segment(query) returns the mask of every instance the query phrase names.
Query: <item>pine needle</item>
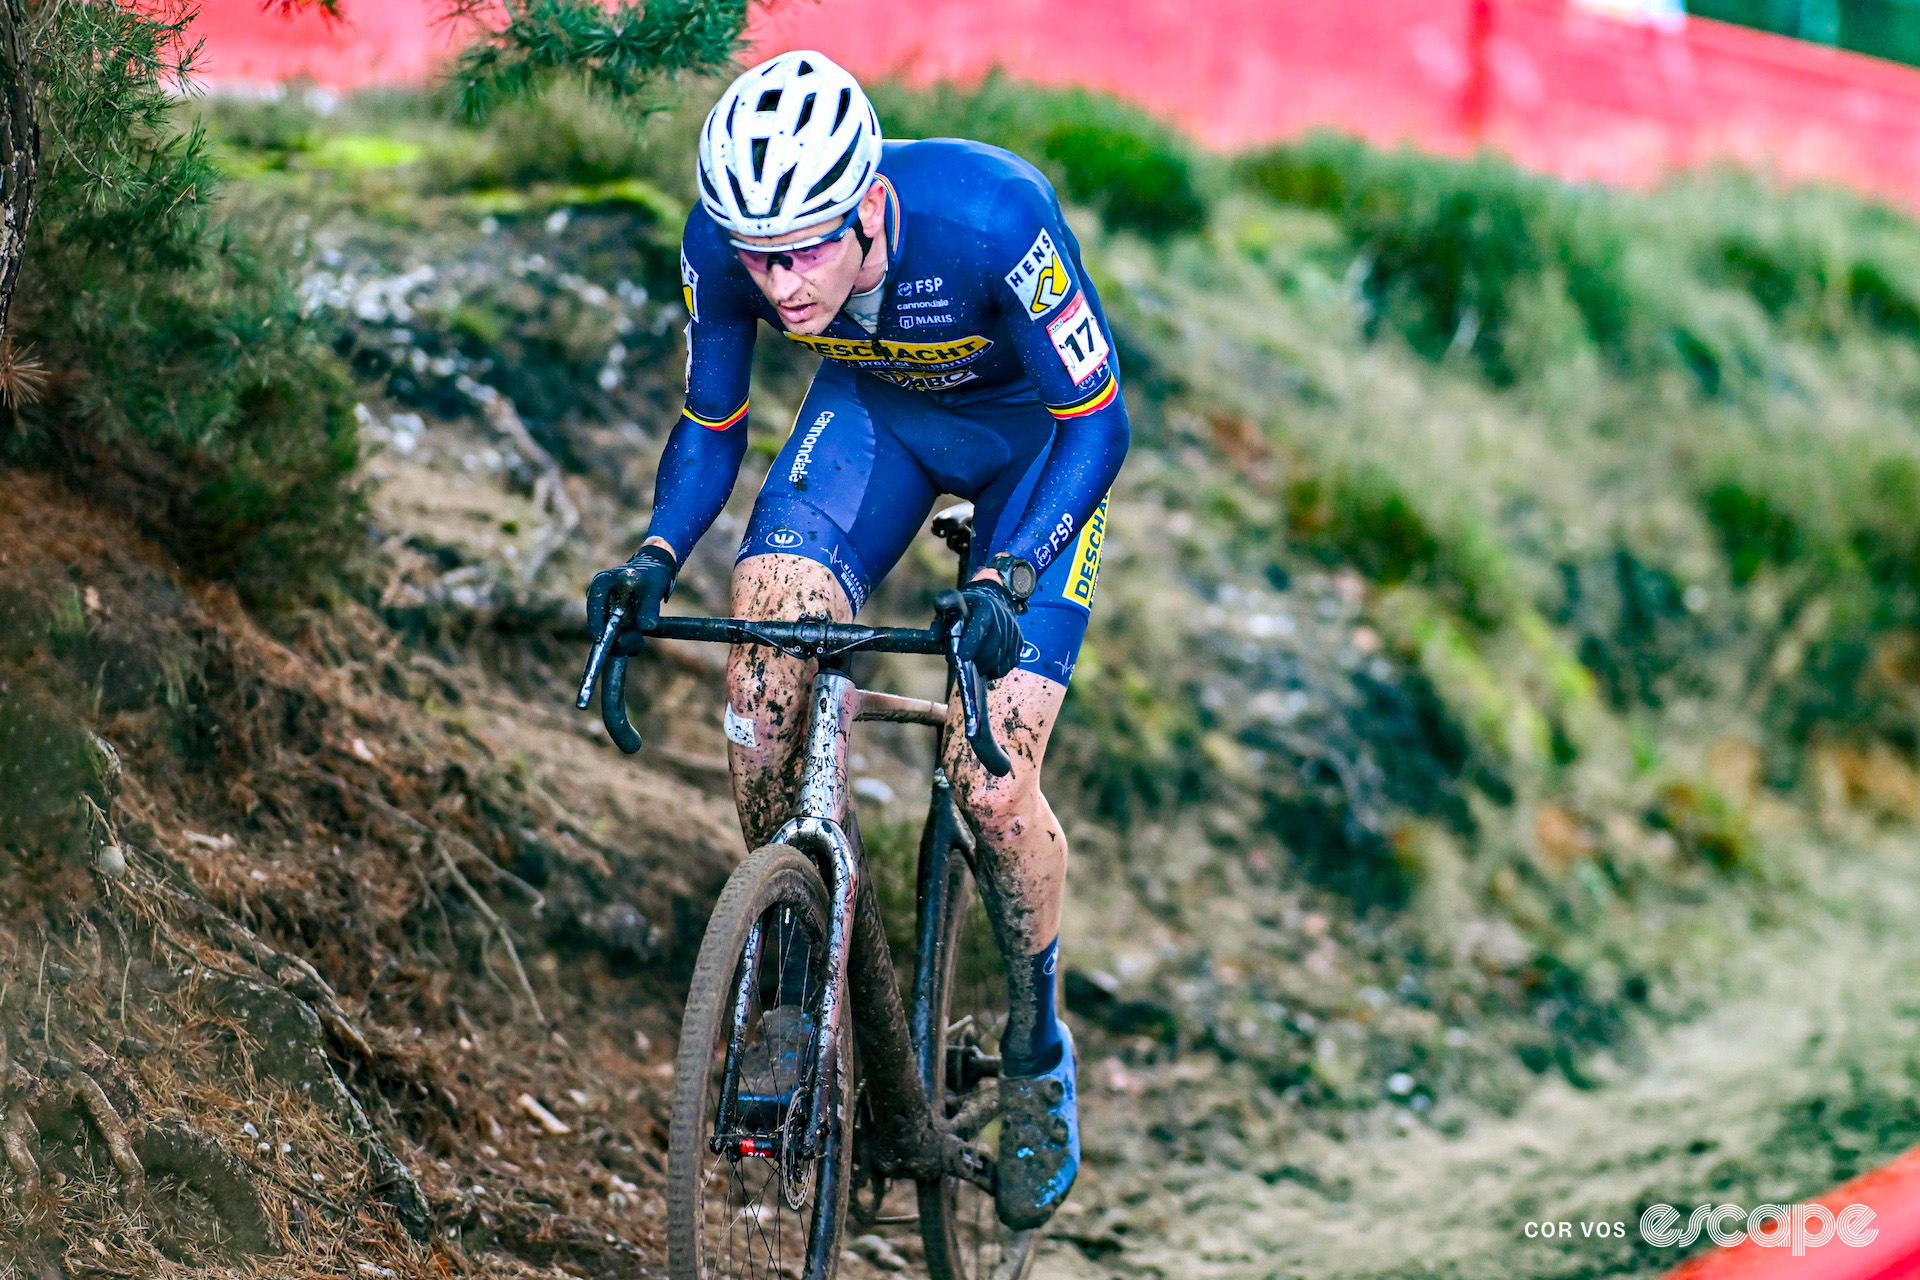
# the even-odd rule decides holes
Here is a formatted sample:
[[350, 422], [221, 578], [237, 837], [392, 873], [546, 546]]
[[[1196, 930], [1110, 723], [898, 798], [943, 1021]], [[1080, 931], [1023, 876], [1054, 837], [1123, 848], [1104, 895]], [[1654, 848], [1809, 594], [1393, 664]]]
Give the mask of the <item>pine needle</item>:
[[42, 397], [49, 378], [45, 363], [30, 354], [31, 348], [17, 348], [9, 341], [0, 346], [0, 406], [16, 410], [24, 406], [38, 402]]

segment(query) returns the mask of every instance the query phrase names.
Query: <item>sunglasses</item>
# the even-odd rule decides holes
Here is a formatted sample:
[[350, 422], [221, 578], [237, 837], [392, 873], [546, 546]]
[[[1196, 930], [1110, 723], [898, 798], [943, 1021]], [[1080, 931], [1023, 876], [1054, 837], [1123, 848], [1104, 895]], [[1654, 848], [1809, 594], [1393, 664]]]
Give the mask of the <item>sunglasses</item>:
[[800, 274], [823, 265], [831, 255], [833, 246], [846, 237], [855, 227], [861, 208], [857, 204], [845, 217], [839, 227], [823, 236], [774, 249], [746, 245], [736, 240], [730, 241], [743, 265], [754, 275], [765, 275], [776, 265]]

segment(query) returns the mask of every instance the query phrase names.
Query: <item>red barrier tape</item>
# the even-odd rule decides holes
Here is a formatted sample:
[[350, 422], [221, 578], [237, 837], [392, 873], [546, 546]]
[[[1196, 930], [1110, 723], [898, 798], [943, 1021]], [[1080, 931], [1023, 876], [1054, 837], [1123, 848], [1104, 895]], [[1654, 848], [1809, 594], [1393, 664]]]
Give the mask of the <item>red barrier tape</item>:
[[[1837, 180], [1920, 210], [1920, 71], [1697, 18], [1672, 31], [1626, 23], [1553, 0], [1251, 0], [1112, 0], [1097, 6], [1059, 0], [777, 0], [756, 12], [749, 36], [756, 51], [816, 46], [863, 76], [899, 75], [913, 82], [975, 81], [996, 67], [1025, 80], [1109, 89], [1177, 122], [1214, 147], [1239, 148], [1326, 127], [1456, 154], [1490, 144], [1531, 168], [1574, 179], [1644, 186], [1672, 171], [1724, 159], [1773, 171], [1786, 180]], [[198, 28], [207, 38], [203, 78], [228, 85], [272, 82], [299, 74], [331, 87], [422, 81], [444, 62], [453, 44], [434, 0], [346, 0], [346, 21], [332, 24], [312, 13], [285, 20], [253, 0], [206, 0]]]
[[1856, 1248], [1836, 1240], [1804, 1250], [1803, 1256], [1795, 1257], [1787, 1240], [1766, 1248], [1752, 1240], [1699, 1256], [1670, 1274], [1667, 1280], [1910, 1280], [1920, 1272], [1920, 1147], [1889, 1165], [1864, 1175], [1820, 1198], [1817, 1202], [1835, 1213], [1854, 1203], [1864, 1205], [1875, 1212], [1869, 1227], [1878, 1233], [1870, 1243]]

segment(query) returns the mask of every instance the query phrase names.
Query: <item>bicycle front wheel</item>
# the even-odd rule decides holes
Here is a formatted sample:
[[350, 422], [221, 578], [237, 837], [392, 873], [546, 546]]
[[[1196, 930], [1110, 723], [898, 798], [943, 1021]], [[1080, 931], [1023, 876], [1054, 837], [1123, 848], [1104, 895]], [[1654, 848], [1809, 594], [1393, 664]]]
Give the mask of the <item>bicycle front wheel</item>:
[[[1000, 1039], [1008, 1018], [1000, 953], [964, 861], [956, 852], [946, 860], [948, 881], [943, 963], [935, 972], [931, 995], [935, 1078], [930, 1098], [937, 1110], [963, 1137], [991, 1152], [997, 1143], [999, 1123], [998, 1086]], [[1040, 1233], [1012, 1231], [998, 1220], [992, 1196], [967, 1181], [951, 1177], [918, 1185], [919, 1219], [931, 1280], [1023, 1280], [1033, 1267]]]
[[[667, 1186], [669, 1273], [676, 1280], [831, 1280], [838, 1264], [848, 1196], [847, 1128], [850, 1123], [848, 1033], [835, 1063], [818, 1062], [819, 1019], [828, 976], [829, 899], [819, 873], [807, 857], [788, 846], [768, 845], [754, 852], [730, 877], [705, 933], [689, 992], [676, 1068]], [[825, 1075], [830, 1123], [816, 1150], [805, 1131], [815, 1085]]]

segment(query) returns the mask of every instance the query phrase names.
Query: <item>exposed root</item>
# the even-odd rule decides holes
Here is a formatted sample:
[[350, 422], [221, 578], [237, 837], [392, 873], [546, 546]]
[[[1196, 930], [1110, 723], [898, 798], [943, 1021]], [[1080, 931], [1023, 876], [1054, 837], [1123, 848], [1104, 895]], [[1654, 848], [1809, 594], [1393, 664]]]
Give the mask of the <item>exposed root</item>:
[[4, 1128], [0, 1128], [0, 1144], [15, 1175], [27, 1188], [37, 1188], [42, 1180], [40, 1167], [31, 1150], [39, 1141], [31, 1120], [23, 1109], [13, 1108], [6, 1114]]
[[244, 1256], [278, 1252], [274, 1230], [262, 1205], [256, 1182], [243, 1163], [210, 1136], [184, 1125], [166, 1125], [148, 1129], [139, 1140], [139, 1154], [152, 1177], [175, 1177], [206, 1201], [218, 1216], [227, 1231], [227, 1253]]
[[530, 1004], [538, 1021], [544, 1024], [548, 1020], [534, 992], [506, 923], [481, 897], [447, 851], [444, 844], [436, 843], [436, 851], [449, 874], [471, 903], [489, 923], [504, 948], [523, 992]]
[[83, 1109], [106, 1140], [113, 1163], [136, 1195], [145, 1188], [145, 1172], [135, 1153], [125, 1125], [96, 1080], [85, 1071], [78, 1071], [74, 1083], [74, 1092]]
[[[139, 887], [158, 890], [191, 915], [213, 940], [253, 962], [267, 976], [313, 1006], [329, 1030], [367, 1061], [376, 1056], [361, 1032], [340, 1006], [335, 991], [306, 959], [281, 953], [200, 895], [198, 888], [183, 876], [171, 875], [162, 879], [144, 880]], [[200, 950], [176, 934], [157, 916], [150, 922], [163, 939], [177, 950], [207, 963]]]
[[423, 844], [430, 845], [453, 881], [484, 919], [506, 953], [521, 990], [540, 1024], [548, 1020], [528, 977], [509, 926], [475, 889], [448, 849], [450, 845], [534, 895], [537, 903], [545, 900], [532, 886], [502, 870], [468, 841], [452, 833], [435, 829], [363, 787], [358, 787], [330, 771], [308, 761], [298, 761], [298, 766], [315, 778], [360, 801], [418, 837]]

